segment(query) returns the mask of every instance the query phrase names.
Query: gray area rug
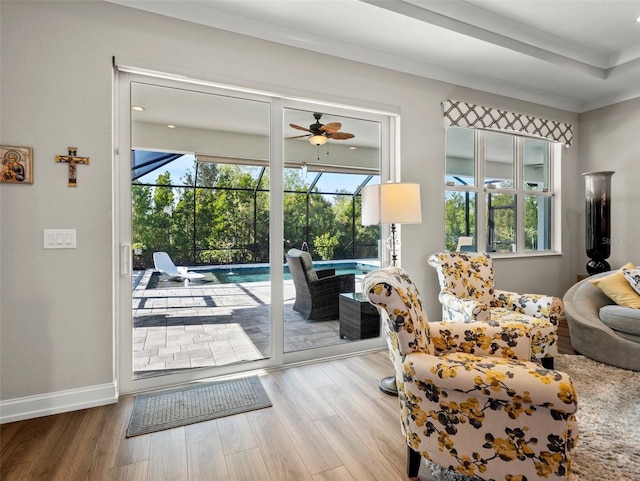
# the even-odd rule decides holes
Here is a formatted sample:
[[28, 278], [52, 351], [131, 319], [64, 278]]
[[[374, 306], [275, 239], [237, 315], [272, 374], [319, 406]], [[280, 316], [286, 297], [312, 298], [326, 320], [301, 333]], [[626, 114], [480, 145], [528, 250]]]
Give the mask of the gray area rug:
[[125, 436], [130, 437], [159, 431], [272, 406], [271, 402], [258, 377], [253, 376], [245, 378], [196, 385], [168, 391], [138, 395], [135, 400], [130, 422]]
[[[578, 395], [578, 419], [579, 439], [576, 447], [572, 452], [572, 468], [571, 481], [640, 481], [640, 372], [626, 370], [600, 363], [583, 356], [560, 355], [556, 358], [555, 369], [569, 374], [573, 381]], [[439, 481], [471, 481], [477, 479], [442, 470], [438, 466], [427, 463], [435, 479]]]

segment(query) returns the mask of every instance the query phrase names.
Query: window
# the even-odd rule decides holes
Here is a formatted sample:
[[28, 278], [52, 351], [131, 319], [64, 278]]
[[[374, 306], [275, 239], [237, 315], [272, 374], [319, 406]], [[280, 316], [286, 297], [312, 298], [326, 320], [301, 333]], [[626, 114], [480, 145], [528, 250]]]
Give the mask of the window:
[[446, 133], [445, 243], [448, 251], [459, 250], [459, 241], [465, 237], [474, 239], [473, 246], [464, 249], [499, 253], [514, 252], [552, 251], [552, 223], [553, 201], [552, 176], [555, 151], [551, 141], [506, 133], [461, 127], [448, 127]]

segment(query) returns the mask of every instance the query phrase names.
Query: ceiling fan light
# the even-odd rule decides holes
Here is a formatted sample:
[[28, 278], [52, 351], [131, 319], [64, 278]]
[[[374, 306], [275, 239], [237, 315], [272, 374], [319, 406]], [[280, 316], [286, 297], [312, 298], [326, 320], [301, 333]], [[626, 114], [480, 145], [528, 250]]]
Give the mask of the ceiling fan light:
[[325, 136], [321, 135], [313, 135], [313, 136], [309, 138], [309, 142], [314, 145], [318, 146], [323, 145], [327, 142], [327, 138]]

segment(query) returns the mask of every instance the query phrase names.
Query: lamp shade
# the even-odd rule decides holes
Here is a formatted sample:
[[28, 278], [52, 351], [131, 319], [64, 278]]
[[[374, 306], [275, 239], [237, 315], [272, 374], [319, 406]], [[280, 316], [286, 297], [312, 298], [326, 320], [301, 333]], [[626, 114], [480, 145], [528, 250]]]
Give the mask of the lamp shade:
[[420, 195], [420, 186], [416, 183], [385, 183], [387, 184], [372, 185], [364, 187], [361, 192], [362, 200], [362, 224], [366, 225], [422, 223]]

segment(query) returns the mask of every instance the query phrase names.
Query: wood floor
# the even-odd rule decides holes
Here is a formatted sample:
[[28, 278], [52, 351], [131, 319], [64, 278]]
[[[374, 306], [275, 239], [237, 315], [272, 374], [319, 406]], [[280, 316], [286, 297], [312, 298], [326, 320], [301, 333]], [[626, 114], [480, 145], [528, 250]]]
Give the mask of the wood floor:
[[[269, 481], [405, 481], [406, 449], [400, 433], [397, 399], [381, 393], [377, 386], [379, 379], [390, 374], [391, 368], [387, 353], [382, 351], [373, 353], [270, 372], [260, 377], [274, 407], [132, 438], [124, 438], [134, 397], [123, 397], [117, 404], [7, 424], [0, 426], [0, 480], [8, 481]], [[573, 354], [566, 323], [560, 323], [560, 352]], [[420, 481], [431, 481], [430, 472], [423, 466], [420, 473]]]

